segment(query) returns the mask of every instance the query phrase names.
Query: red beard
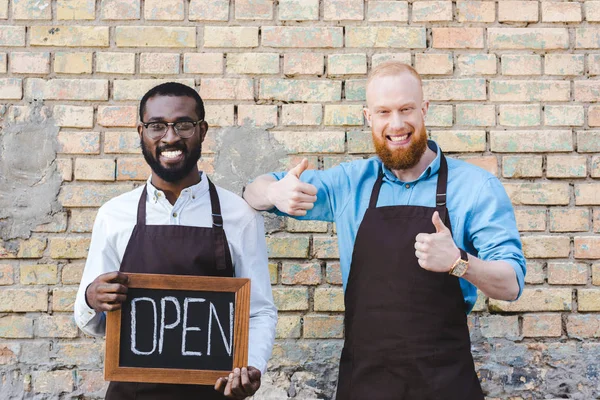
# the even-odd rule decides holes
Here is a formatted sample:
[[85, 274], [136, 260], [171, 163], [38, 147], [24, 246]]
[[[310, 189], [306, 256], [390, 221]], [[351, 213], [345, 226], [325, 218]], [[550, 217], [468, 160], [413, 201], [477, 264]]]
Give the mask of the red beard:
[[391, 150], [387, 145], [385, 136], [374, 140], [375, 149], [377, 154], [387, 168], [391, 170], [403, 170], [412, 168], [419, 162], [427, 147], [427, 134], [425, 129], [423, 126], [420, 131], [412, 134], [411, 141], [409, 147], [405, 149], [401, 149]]

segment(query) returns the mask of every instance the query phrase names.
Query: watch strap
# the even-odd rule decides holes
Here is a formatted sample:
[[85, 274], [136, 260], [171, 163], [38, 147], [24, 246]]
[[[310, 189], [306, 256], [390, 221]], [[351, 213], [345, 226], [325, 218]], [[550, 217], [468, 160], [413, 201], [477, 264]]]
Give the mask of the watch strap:
[[459, 248], [460, 254], [460, 258], [465, 261], [468, 262], [468, 255], [465, 250], [464, 250], [461, 248]]

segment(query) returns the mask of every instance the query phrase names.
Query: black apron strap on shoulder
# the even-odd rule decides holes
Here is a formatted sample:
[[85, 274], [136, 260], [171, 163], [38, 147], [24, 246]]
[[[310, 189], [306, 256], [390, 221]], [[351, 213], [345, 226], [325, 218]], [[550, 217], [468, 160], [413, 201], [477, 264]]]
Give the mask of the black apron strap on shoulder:
[[229, 251], [223, 227], [223, 221], [220, 204], [216, 188], [207, 176], [207, 180], [209, 185], [209, 191], [212, 211], [213, 229], [213, 234], [215, 242], [215, 259], [217, 270], [223, 270], [227, 268], [227, 264], [231, 262], [231, 258], [226, 255]]
[[137, 218], [137, 225], [138, 225], [142, 226], [146, 224], [146, 212], [147, 190], [147, 185], [145, 185], [141, 195], [138, 203]]
[[438, 175], [436, 195], [436, 208], [440, 214], [440, 218], [444, 221], [446, 220], [447, 208], [446, 209], [447, 197], [447, 190], [448, 170], [447, 161], [444, 155], [440, 149], [440, 165]]
[[383, 169], [383, 165], [381, 170], [375, 183], [372, 191], [369, 204], [369, 208], [376, 208], [378, 198], [381, 187], [384, 174]]

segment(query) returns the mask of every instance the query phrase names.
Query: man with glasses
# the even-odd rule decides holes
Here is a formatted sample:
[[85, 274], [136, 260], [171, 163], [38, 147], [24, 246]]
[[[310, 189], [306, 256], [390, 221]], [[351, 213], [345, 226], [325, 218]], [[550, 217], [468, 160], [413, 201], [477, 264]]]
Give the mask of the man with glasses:
[[202, 100], [194, 89], [178, 83], [164, 83], [148, 91], [141, 100], [138, 130], [142, 152], [153, 173], [145, 185], [110, 200], [99, 209], [93, 229], [89, 253], [74, 307], [75, 321], [86, 334], [101, 336], [105, 334], [105, 312], [119, 309], [126, 298], [128, 277], [123, 272], [251, 278], [249, 367], [232, 371], [228, 377], [219, 378], [214, 386], [110, 382], [106, 399], [187, 399], [212, 400], [229, 398], [243, 399], [254, 394], [260, 386], [260, 380], [272, 351], [277, 317], [272, 297], [262, 217], [237, 196], [212, 184], [206, 175], [198, 170], [197, 163], [201, 155], [201, 147], [208, 129]]

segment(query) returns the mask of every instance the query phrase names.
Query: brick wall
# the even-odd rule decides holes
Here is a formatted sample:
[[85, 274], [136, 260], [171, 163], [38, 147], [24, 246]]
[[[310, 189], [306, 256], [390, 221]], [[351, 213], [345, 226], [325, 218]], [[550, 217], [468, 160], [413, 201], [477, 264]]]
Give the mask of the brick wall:
[[[0, 398], [40, 398], [101, 397], [105, 386], [102, 378], [103, 342], [81, 335], [72, 321], [71, 310], [88, 247], [91, 228], [97, 208], [108, 199], [143, 182], [149, 171], [139, 152], [135, 130], [138, 99], [150, 86], [171, 79], [196, 87], [207, 103], [208, 124], [223, 128], [247, 124], [267, 126], [286, 147], [292, 161], [306, 154], [313, 167], [326, 168], [344, 160], [366, 157], [373, 149], [361, 113], [367, 69], [392, 57], [412, 64], [423, 76], [426, 95], [432, 102], [426, 126], [445, 151], [487, 169], [501, 179], [513, 202], [528, 264], [527, 285], [521, 300], [512, 304], [480, 297], [470, 321], [476, 364], [489, 399], [572, 398], [588, 399], [599, 395], [600, 345], [600, 109], [600, 1], [534, 1], [192, 0], [0, 0], [0, 110], [6, 123], [25, 121], [34, 113], [48, 116], [59, 127], [56, 164], [64, 181], [58, 198], [63, 208], [51, 221], [35, 229], [30, 238], [0, 243]], [[335, 228], [330, 223], [289, 221], [269, 231], [270, 270], [275, 300], [280, 312], [275, 352], [259, 399], [331, 398], [335, 386], [336, 366], [343, 335], [343, 300]], [[213, 173], [212, 154], [218, 150], [210, 138], [201, 166]]]

